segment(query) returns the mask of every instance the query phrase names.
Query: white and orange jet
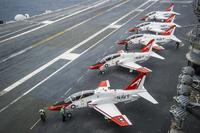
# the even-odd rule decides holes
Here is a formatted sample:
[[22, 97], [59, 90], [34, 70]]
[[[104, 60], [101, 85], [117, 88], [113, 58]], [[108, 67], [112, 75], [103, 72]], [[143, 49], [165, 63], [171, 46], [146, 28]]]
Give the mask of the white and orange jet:
[[147, 60], [151, 57], [153, 57], [164, 60], [165, 58], [152, 51], [152, 48], [154, 43], [154, 39], [153, 39], [148, 42], [148, 44], [140, 51], [142, 52], [125, 52], [122, 50], [117, 53], [109, 55], [105, 57], [101, 60], [95, 64], [89, 67], [92, 70], [99, 70], [101, 74], [105, 73], [105, 69], [106, 70], [111, 67], [118, 66], [122, 66], [120, 67], [128, 68], [132, 73], [135, 69], [135, 71], [145, 73], [151, 72], [151, 70], [145, 67], [141, 66], [138, 64], [136, 63], [140, 63], [143, 62]]
[[175, 4], [171, 4], [169, 8], [168, 8], [164, 11], [153, 11], [147, 14], [142, 18], [139, 20], [148, 21], [160, 21], [164, 22], [164, 21], [174, 17], [175, 15], [179, 15], [181, 14], [173, 11], [174, 5]]
[[147, 91], [144, 86], [145, 78], [146, 78], [146, 74], [142, 73], [132, 81], [130, 85], [129, 85], [124, 89], [110, 89], [110, 84], [108, 80], [102, 81], [99, 85], [97, 89], [93, 90], [86, 90], [73, 94], [64, 100], [56, 103], [55, 104], [48, 107], [48, 110], [55, 111], [60, 111], [62, 107], [63, 108], [64, 108], [67, 114], [67, 116], [73, 116], [70, 112], [74, 110], [74, 109], [78, 109], [86, 107], [92, 108], [105, 116], [105, 119], [108, 119], [114, 122], [120, 126], [127, 126], [132, 125], [131, 121], [127, 118], [127, 116], [121, 113], [115, 105], [116, 104], [122, 102], [126, 103], [135, 101], [141, 97], [149, 101], [154, 104], [158, 104], [158, 103]]
[[182, 26], [176, 24], [172, 22], [171, 23], [157, 22], [145, 22], [140, 24], [139, 24], [134, 27], [135, 28], [131, 28], [130, 27], [129, 32], [135, 32], [135, 31], [137, 32], [142, 31], [142, 32], [146, 31], [149, 32], [153, 32], [157, 34], [159, 34], [163, 32], [173, 26], [180, 27]]
[[174, 33], [176, 26], [174, 25], [172, 26], [168, 29], [163, 32], [161, 32], [158, 34], [135, 34], [125, 39], [121, 40], [120, 40], [116, 43], [120, 45], [125, 45], [126, 50], [128, 46], [128, 44], [139, 44], [146, 45], [149, 40], [155, 39], [155, 43], [153, 47], [155, 49], [160, 50], [164, 49], [161, 45], [168, 43], [171, 41], [174, 41], [179, 43], [183, 42], [175, 36]]

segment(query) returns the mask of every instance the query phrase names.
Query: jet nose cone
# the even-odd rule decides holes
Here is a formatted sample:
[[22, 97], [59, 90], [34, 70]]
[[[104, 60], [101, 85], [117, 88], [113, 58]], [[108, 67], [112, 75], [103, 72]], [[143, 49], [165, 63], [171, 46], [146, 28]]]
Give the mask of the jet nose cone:
[[48, 106], [48, 108], [47, 109], [51, 111], [58, 111], [62, 108], [65, 108], [71, 104], [69, 103], [64, 103], [64, 101], [60, 101], [62, 102], [59, 102], [53, 105]]
[[93, 70], [100, 69], [100, 67], [104, 64], [102, 63], [96, 63], [96, 64], [89, 66], [89, 69]]
[[138, 28], [131, 28], [127, 31], [132, 32], [134, 32], [138, 30]]
[[128, 44], [128, 40], [120, 40], [116, 43], [120, 45], [124, 45]]
[[60, 108], [62, 107], [59, 108], [55, 106], [51, 105], [52, 106], [48, 106], [48, 110], [55, 111], [62, 109]]

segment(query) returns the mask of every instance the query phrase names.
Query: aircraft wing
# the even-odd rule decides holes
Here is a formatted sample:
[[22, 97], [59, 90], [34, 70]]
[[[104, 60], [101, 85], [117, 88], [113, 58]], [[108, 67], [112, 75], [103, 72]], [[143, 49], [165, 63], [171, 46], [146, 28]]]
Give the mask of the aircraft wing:
[[144, 73], [151, 72], [151, 70], [145, 67], [143, 67], [133, 62], [122, 62], [118, 64], [121, 66], [132, 70], [136, 70], [136, 71]]
[[102, 89], [107, 90], [110, 88], [110, 84], [109, 80], [103, 80], [105, 81], [101, 81], [99, 84], [98, 89]]
[[155, 32], [158, 33], [163, 32], [165, 31], [157, 28], [151, 28], [153, 29], [149, 29], [149, 31]]
[[156, 16], [156, 19], [159, 19], [164, 20], [168, 18], [169, 17], [167, 17], [160, 15], [161, 16]]
[[127, 119], [126, 115], [121, 114], [121, 113], [116, 106], [112, 103], [108, 103], [106, 104], [102, 104], [93, 106], [94, 109], [102, 114], [106, 117], [108, 118], [120, 126], [125, 126], [132, 125], [132, 124], [128, 118]]

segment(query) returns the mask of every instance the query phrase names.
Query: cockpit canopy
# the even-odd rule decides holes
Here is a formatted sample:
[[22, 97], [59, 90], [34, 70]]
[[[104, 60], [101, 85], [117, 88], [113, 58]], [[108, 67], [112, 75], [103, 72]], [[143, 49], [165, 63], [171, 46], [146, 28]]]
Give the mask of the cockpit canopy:
[[120, 53], [115, 53], [117, 54], [112, 54], [105, 57], [100, 61], [100, 63], [104, 63], [110, 60], [115, 58], [120, 57]]
[[154, 11], [149, 13], [145, 16], [150, 16], [151, 15], [156, 14], [156, 12]]
[[151, 24], [148, 22], [144, 23], [142, 23], [137, 26], [135, 27], [137, 28], [141, 28], [139, 27], [145, 26]]
[[66, 99], [65, 98], [65, 102], [68, 102], [69, 100], [74, 101], [88, 97], [94, 94], [94, 90], [86, 90], [84, 91], [78, 92], [73, 94], [69, 97]]
[[65, 103], [64, 99], [63, 101], [59, 101], [53, 104], [53, 106], [61, 105], [65, 104]]
[[128, 38], [129, 40], [132, 39], [138, 38], [144, 36], [141, 34], [136, 34]]

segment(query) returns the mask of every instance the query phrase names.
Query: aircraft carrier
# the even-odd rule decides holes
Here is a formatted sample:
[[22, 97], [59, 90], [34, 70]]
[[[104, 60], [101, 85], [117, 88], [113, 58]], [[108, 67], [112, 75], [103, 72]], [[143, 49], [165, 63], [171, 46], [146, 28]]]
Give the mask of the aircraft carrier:
[[[140, 18], [150, 11], [159, 10], [165, 10], [171, 2], [167, 0], [91, 0], [58, 11], [29, 18], [27, 20], [4, 24], [0, 24], [0, 133], [50, 133], [67, 132], [80, 133], [84, 132], [107, 133], [118, 133], [122, 132], [131, 133], [135, 132], [140, 133], [166, 133], [170, 130], [171, 120], [171, 116], [169, 112], [170, 107], [173, 103], [173, 96], [176, 95], [176, 88], [179, 74], [182, 67], [188, 64], [185, 56], [188, 51], [187, 35], [192, 29], [188, 26], [198, 23], [197, 19], [192, 9], [192, 0], [173, 0], [175, 6], [173, 10], [181, 14], [176, 17], [175, 22], [183, 27], [175, 29], [175, 35], [182, 40], [184, 45], [177, 49], [174, 42], [165, 45], [165, 50], [158, 53], [167, 59], [163, 60], [151, 59], [141, 65], [149, 68], [153, 71], [148, 74], [145, 84], [146, 88], [159, 103], [158, 105], [154, 105], [142, 99], [126, 104], [118, 104], [117, 106], [132, 122], [134, 125], [122, 128], [113, 123], [108, 123], [101, 114], [92, 109], [87, 108], [74, 111], [72, 119], [62, 122], [60, 114], [53, 112], [47, 112], [47, 121], [44, 123], [40, 120], [38, 112], [39, 108], [45, 108], [49, 105], [78, 91], [89, 89], [95, 89], [102, 80], [110, 80], [111, 88], [122, 88], [131, 82], [138, 73], [131, 73], [126, 69], [118, 67], [110, 69], [103, 75], [99, 75], [98, 73], [87, 68], [106, 55], [113, 53], [125, 48], [115, 43], [118, 40], [127, 37], [132, 34], [127, 32], [129, 28], [141, 23]], [[191, 115], [184, 124], [183, 132], [188, 133], [199, 133], [200, 127], [200, 123], [199, 119]], [[138, 51], [141, 47], [140, 45], [130, 46], [129, 51]]]

